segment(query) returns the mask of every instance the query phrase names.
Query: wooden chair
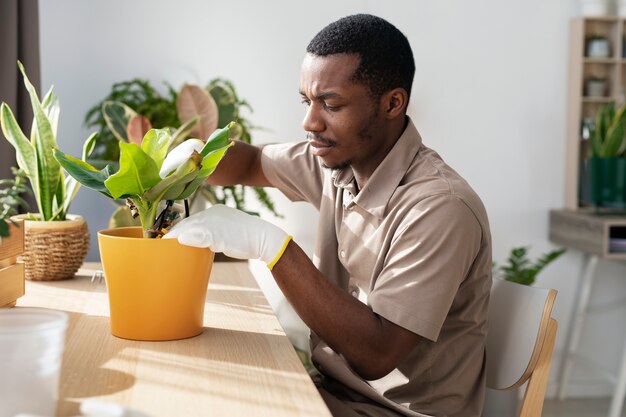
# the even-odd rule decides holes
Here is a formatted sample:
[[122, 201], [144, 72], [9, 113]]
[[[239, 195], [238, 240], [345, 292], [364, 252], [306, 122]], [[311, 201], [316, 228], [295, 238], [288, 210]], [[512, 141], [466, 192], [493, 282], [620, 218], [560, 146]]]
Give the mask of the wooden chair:
[[496, 390], [508, 390], [516, 388], [528, 381], [518, 417], [541, 417], [557, 330], [557, 321], [550, 316], [556, 295], [556, 290], [536, 288], [494, 278], [492, 285], [489, 313], [489, 328], [487, 338], [486, 355], [487, 387]]

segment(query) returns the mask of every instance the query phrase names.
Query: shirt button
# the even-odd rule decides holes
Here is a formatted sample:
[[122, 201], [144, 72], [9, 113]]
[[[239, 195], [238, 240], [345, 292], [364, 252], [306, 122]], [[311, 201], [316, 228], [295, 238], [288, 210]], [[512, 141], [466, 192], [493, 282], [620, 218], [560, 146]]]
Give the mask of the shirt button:
[[340, 253], [341, 258], [345, 258], [345, 251], [343, 250], [341, 250]]

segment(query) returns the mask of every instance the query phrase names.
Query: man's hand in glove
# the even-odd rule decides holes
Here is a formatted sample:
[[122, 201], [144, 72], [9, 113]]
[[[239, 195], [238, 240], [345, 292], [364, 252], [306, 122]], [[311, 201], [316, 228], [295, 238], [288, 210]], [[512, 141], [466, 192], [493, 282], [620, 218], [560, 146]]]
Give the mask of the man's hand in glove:
[[195, 214], [177, 223], [163, 238], [177, 238], [181, 244], [204, 248], [209, 248], [214, 252], [221, 252], [230, 257], [242, 259], [260, 259], [266, 263], [271, 270], [282, 255], [291, 239], [283, 230], [270, 223], [239, 210], [222, 205], [215, 205], [201, 212]]

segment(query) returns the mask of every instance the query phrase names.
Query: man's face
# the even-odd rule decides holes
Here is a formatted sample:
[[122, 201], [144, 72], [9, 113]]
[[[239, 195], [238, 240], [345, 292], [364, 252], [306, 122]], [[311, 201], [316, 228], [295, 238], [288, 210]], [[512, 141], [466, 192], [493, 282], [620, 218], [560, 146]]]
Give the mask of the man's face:
[[380, 130], [379, 103], [374, 100], [365, 85], [354, 83], [352, 77], [360, 61], [359, 55], [353, 54], [341, 54], [322, 56], [307, 54], [304, 59], [301, 72], [300, 89], [302, 100], [307, 106], [307, 111], [302, 123], [303, 127], [308, 133], [307, 137], [311, 145], [311, 150], [314, 155], [322, 159], [324, 165], [334, 170], [351, 165], [354, 169], [368, 169], [368, 162], [381, 149]]

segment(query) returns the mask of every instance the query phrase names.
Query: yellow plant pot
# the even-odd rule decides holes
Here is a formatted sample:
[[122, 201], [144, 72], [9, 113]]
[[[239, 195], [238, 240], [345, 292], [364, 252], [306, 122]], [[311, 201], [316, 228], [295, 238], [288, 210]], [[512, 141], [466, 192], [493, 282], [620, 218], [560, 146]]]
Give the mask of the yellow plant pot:
[[206, 293], [214, 255], [210, 250], [180, 245], [176, 239], [148, 239], [142, 237], [142, 229], [138, 227], [125, 227], [123, 228], [109, 229], [98, 232], [99, 249], [105, 275], [110, 307], [111, 333], [117, 337], [135, 340], [173, 340], [193, 337], [202, 333]]

